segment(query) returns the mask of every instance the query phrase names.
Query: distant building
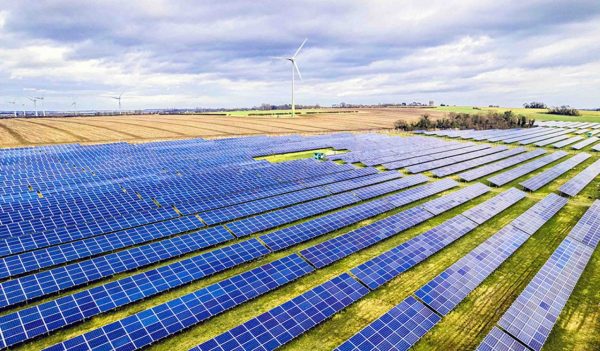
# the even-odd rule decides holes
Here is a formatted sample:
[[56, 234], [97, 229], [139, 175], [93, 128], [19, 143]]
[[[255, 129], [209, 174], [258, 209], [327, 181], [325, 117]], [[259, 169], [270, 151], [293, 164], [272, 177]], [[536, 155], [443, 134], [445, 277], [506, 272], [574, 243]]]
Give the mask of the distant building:
[[434, 106], [434, 101], [432, 100], [429, 101], [429, 106], [432, 107]]

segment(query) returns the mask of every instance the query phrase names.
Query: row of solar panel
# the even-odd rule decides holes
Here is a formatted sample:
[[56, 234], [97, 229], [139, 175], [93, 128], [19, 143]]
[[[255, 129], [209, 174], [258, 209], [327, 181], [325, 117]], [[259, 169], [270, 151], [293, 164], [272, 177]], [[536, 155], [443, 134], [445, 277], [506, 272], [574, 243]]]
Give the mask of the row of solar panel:
[[[198, 277], [205, 276], [207, 270], [214, 272], [212, 265], [207, 267], [207, 255], [213, 260], [214, 255], [210, 252], [190, 259], [159, 268], [156, 270], [143, 273], [82, 292], [34, 307], [0, 319], [0, 324], [4, 319], [6, 330], [11, 330], [10, 336], [11, 344], [19, 342], [48, 331], [42, 325], [51, 325], [53, 329], [64, 326], [105, 311], [159, 292], [157, 286], [168, 289], [178, 286]], [[24, 319], [29, 321], [36, 320], [36, 328], [29, 328], [17, 322]], [[184, 267], [187, 272], [191, 270], [197, 273], [183, 275], [181, 269], [177, 267]], [[255, 247], [259, 244], [253, 239], [245, 244]], [[120, 298], [106, 297], [108, 291], [113, 295]], [[173, 276], [181, 275], [178, 279], [166, 279]], [[264, 254], [264, 250], [256, 250], [260, 255]], [[243, 252], [252, 251], [244, 247]], [[48, 315], [43, 311], [54, 311]], [[69, 308], [69, 311], [76, 311], [70, 313], [63, 308]], [[40, 321], [53, 321], [53, 323], [39, 322]], [[150, 277], [154, 283], [149, 285]], [[94, 307], [90, 303], [95, 303], [98, 307]], [[65, 318], [56, 318], [61, 315]], [[126, 291], [134, 293], [129, 295]], [[23, 316], [31, 316], [28, 318], [23, 318]], [[220, 260], [225, 259], [220, 255]], [[199, 272], [197, 267], [202, 267]], [[232, 261], [228, 257], [227, 262]]]
[[[415, 292], [420, 301], [410, 296], [339, 346], [337, 350], [365, 350], [369, 349], [388, 350], [406, 350], [411, 347], [449, 312], [454, 308], [521, 245], [565, 204], [566, 200], [554, 194], [550, 194], [487, 240]], [[361, 280], [374, 289], [395, 275], [385, 271], [395, 264], [399, 265], [410, 261], [409, 251], [403, 255], [391, 256], [377, 271], [375, 277], [382, 276], [388, 279], [373, 279], [373, 274], [365, 276], [366, 281], [359, 276]], [[504, 207], [498, 208], [494, 205], [490, 205], [491, 217], [523, 198], [524, 194], [516, 189], [505, 192]], [[451, 231], [467, 232], [471, 230], [469, 226], [455, 225]], [[523, 226], [530, 220], [534, 225]]]

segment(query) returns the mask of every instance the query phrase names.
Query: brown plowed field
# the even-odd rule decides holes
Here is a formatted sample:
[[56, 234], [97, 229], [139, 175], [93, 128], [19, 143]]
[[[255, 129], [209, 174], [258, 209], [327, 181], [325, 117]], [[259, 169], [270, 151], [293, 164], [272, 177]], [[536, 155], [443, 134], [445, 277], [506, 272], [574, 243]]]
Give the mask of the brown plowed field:
[[120, 116], [54, 118], [21, 118], [0, 120], [0, 147], [11, 147], [29, 145], [38, 145], [62, 143], [88, 143], [122, 141], [141, 141], [175, 139], [197, 137], [221, 137], [260, 134], [278, 134], [376, 130], [392, 128], [395, 121], [402, 119], [413, 122], [426, 112], [434, 118], [442, 116], [444, 112], [428, 111], [417, 108], [403, 108], [401, 109], [362, 109], [357, 112], [347, 113], [324, 113], [299, 116], [293, 119], [289, 117], [263, 117], [259, 116], [243, 117], [199, 115], [142, 115]]

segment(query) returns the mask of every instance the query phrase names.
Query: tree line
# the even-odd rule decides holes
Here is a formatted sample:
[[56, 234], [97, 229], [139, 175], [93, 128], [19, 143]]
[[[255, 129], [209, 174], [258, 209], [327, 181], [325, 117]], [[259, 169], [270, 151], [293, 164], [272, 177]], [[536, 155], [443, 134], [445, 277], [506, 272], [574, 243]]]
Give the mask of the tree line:
[[494, 129], [529, 128], [534, 126], [535, 119], [529, 119], [525, 116], [515, 114], [511, 111], [499, 112], [493, 112], [491, 111], [485, 114], [449, 113], [446, 117], [432, 120], [429, 114], [425, 114], [420, 117], [418, 121], [411, 123], [404, 120], [399, 120], [395, 122], [394, 127], [397, 130], [409, 131], [416, 130], [443, 129], [473, 129], [477, 130]]

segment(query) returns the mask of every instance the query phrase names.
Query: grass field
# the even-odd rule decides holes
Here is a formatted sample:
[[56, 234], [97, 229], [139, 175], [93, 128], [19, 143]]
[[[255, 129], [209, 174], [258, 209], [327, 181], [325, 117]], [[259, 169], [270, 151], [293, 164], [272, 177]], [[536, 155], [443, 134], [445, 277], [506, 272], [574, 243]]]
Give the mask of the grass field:
[[[459, 305], [415, 346], [415, 350], [467, 350], [476, 347], [535, 274], [593, 201], [600, 196], [600, 179], [596, 179], [537, 232]], [[418, 265], [397, 277], [317, 327], [286, 345], [282, 350], [330, 350], [390, 309], [478, 245], [550, 192], [556, 192], [560, 185], [599, 158], [597, 153], [590, 159], [546, 186], [474, 230]], [[203, 342], [308, 290], [416, 236], [475, 205], [562, 161], [554, 163], [499, 188], [493, 188], [491, 192], [335, 263], [211, 319], [149, 348], [156, 351], [184, 350]], [[543, 350], [600, 350], [600, 250], [596, 250]], [[93, 318], [85, 322], [15, 348], [19, 350], [37, 350], [172, 299], [271, 261], [285, 256], [431, 199], [431, 197], [282, 251], [131, 305]], [[264, 159], [275, 162], [311, 157], [315, 151], [331, 153], [331, 148], [268, 157]], [[195, 252], [180, 258], [145, 268], [147, 270], [199, 254]], [[103, 283], [133, 274], [126, 273], [101, 281]], [[256, 237], [266, 232], [249, 236]], [[475, 182], [460, 184], [466, 186]]]
[[470, 106], [445, 106], [443, 107], [437, 107], [433, 109], [429, 109], [429, 111], [444, 112], [469, 113], [469, 114], [484, 113], [489, 111], [496, 112], [512, 111], [517, 114], [521, 114], [534, 119], [542, 121], [565, 121], [588, 122], [600, 122], [600, 111], [590, 111], [580, 110], [581, 116], [564, 116], [548, 114], [546, 109], [506, 108], [502, 107], [500, 108], [478, 107], [477, 108]]

